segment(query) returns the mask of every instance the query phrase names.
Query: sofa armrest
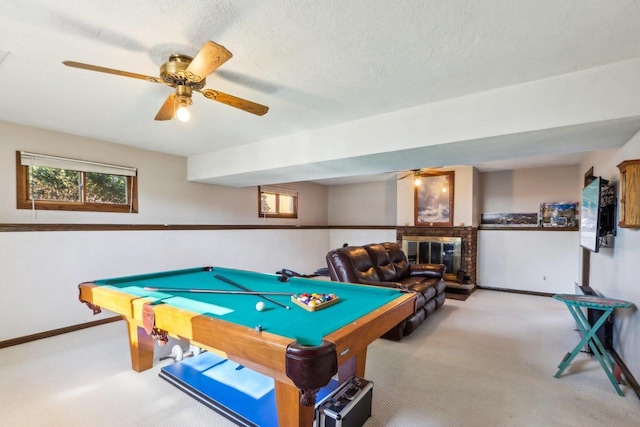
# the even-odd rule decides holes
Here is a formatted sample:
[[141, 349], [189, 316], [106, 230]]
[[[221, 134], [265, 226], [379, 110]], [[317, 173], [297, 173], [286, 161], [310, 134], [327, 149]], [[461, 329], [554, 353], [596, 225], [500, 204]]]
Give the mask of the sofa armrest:
[[407, 289], [404, 285], [398, 282], [390, 282], [370, 281], [366, 281], [362, 280], [355, 284], [361, 284], [371, 286], [385, 287], [390, 288], [402, 290], [406, 291]]
[[443, 264], [432, 264], [424, 263], [422, 264], [410, 264], [410, 276], [417, 276], [437, 278], [443, 278], [447, 267]]

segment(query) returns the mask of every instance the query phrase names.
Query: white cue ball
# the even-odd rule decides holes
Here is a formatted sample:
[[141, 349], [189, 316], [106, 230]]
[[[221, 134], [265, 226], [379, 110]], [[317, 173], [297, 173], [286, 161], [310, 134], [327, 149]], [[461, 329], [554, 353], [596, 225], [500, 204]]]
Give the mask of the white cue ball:
[[263, 311], [265, 307], [265, 306], [264, 302], [260, 301], [261, 302], [257, 302], [255, 307], [257, 311]]

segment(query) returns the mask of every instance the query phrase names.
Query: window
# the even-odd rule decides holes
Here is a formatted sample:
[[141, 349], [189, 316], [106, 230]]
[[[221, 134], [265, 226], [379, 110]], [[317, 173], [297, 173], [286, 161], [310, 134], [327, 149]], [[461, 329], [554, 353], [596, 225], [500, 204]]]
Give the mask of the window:
[[298, 195], [297, 191], [293, 190], [264, 186], [259, 186], [259, 216], [267, 218], [298, 218]]
[[17, 197], [17, 209], [87, 211], [137, 213], [137, 169], [133, 168], [18, 151], [16, 155]]

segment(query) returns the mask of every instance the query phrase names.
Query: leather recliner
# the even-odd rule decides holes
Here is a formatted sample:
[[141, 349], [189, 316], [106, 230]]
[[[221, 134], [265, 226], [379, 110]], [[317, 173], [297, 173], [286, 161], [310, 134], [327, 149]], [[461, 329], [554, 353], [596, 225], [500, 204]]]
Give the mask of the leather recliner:
[[370, 244], [363, 246], [348, 246], [333, 250], [327, 254], [326, 259], [331, 280], [336, 281], [407, 289], [417, 294], [414, 313], [383, 335], [385, 338], [397, 340], [412, 333], [426, 318], [444, 303], [446, 285], [443, 279], [446, 267], [441, 264], [410, 264], [400, 246], [392, 241], [378, 244]]

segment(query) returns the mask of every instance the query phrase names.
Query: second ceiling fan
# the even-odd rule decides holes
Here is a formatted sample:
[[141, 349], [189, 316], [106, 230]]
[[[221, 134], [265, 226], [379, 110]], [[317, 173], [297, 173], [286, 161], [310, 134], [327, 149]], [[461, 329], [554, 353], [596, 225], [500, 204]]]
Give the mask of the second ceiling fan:
[[437, 169], [443, 168], [440, 166], [435, 167], [408, 170], [406, 174], [396, 179], [401, 180], [405, 179], [409, 177], [413, 177], [414, 183], [416, 185], [420, 185], [420, 177], [422, 174], [433, 173], [437, 173]]

